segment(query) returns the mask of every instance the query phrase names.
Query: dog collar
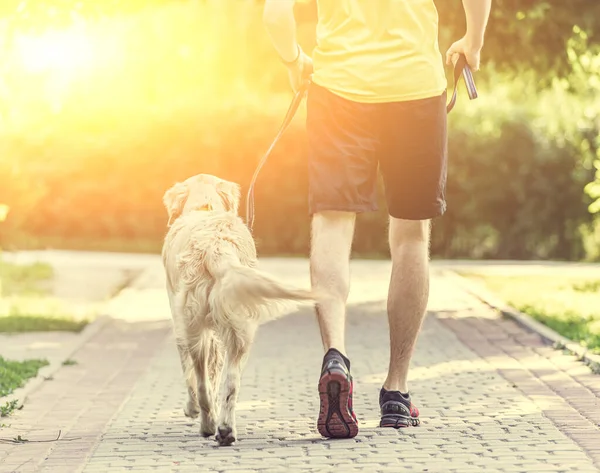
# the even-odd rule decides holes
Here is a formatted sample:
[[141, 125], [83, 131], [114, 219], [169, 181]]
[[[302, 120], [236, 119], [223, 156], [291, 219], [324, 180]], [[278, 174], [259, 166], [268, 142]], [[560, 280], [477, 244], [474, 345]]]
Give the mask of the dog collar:
[[212, 211], [213, 209], [211, 205], [210, 204], [206, 204], [200, 207], [195, 208], [194, 210], [201, 211]]

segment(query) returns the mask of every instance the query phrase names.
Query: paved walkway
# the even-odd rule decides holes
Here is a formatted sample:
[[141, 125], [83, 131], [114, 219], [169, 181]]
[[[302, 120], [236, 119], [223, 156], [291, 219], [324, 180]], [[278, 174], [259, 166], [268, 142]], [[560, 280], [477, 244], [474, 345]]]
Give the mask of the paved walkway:
[[[385, 294], [390, 267], [388, 262], [354, 262], [348, 322], [348, 349], [356, 382], [355, 406], [360, 420], [360, 433], [355, 439], [331, 441], [319, 438], [315, 424], [318, 403], [316, 384], [322, 355], [316, 320], [306, 306], [260, 329], [243, 377], [238, 413], [239, 443], [224, 449], [198, 435], [199, 425], [183, 416], [184, 388], [169, 326], [168, 309], [160, 264], [154, 259], [140, 279], [108, 305], [112, 321], [76, 353], [77, 365], [65, 367], [31, 396], [25, 408], [9, 419], [11, 426], [0, 430], [1, 438], [21, 436], [30, 440], [54, 439], [61, 428], [63, 442], [0, 444], [0, 472], [63, 472], [178, 471], [226, 472], [345, 471], [512, 472], [554, 471], [600, 472], [600, 378], [574, 359], [545, 346], [537, 336], [523, 331], [456, 287], [441, 271], [433, 271], [431, 307], [418, 345], [411, 377], [411, 389], [422, 413], [422, 426], [398, 431], [378, 428], [377, 396], [387, 367], [388, 337], [385, 310]], [[308, 284], [308, 268], [305, 260], [267, 260], [264, 267], [290, 282]]]

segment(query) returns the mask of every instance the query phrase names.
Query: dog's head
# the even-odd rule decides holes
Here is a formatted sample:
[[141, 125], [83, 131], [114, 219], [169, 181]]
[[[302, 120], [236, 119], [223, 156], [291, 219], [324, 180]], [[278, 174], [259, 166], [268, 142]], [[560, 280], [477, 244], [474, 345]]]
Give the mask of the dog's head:
[[233, 212], [237, 214], [240, 200], [240, 186], [236, 183], [227, 181], [208, 174], [199, 174], [189, 178], [183, 182], [177, 183], [164, 194], [163, 201], [169, 216], [168, 226], [171, 226], [174, 221], [181, 215], [194, 210], [215, 211]]

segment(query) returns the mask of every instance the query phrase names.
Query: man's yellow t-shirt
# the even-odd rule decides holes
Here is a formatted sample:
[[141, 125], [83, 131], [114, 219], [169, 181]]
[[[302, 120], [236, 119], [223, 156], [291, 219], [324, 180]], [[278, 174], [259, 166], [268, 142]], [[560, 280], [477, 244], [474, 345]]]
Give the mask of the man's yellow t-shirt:
[[414, 100], [442, 95], [447, 86], [443, 62], [438, 43], [438, 14], [433, 0], [317, 0], [318, 15], [317, 44], [313, 54], [314, 67], [313, 82], [349, 100], [372, 103]]

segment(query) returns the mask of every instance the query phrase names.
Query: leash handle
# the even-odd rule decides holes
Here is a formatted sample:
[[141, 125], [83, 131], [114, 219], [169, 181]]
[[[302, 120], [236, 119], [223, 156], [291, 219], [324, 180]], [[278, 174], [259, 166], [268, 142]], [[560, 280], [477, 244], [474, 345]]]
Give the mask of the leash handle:
[[460, 54], [457, 62], [454, 68], [454, 87], [451, 99], [447, 106], [447, 113], [450, 113], [456, 104], [458, 86], [461, 76], [463, 77], [470, 100], [475, 100], [478, 96], [478, 94], [471, 68], [468, 64], [466, 58], [463, 54]]
[[285, 117], [276, 136], [271, 145], [257, 166], [253, 175], [246, 198], [246, 224], [252, 233], [255, 215], [254, 196], [254, 189], [259, 174], [262, 168], [270, 156], [273, 150], [288, 127], [293, 119], [298, 108], [307, 91], [310, 84], [310, 79], [307, 79], [301, 86], [296, 93], [289, 107]]

